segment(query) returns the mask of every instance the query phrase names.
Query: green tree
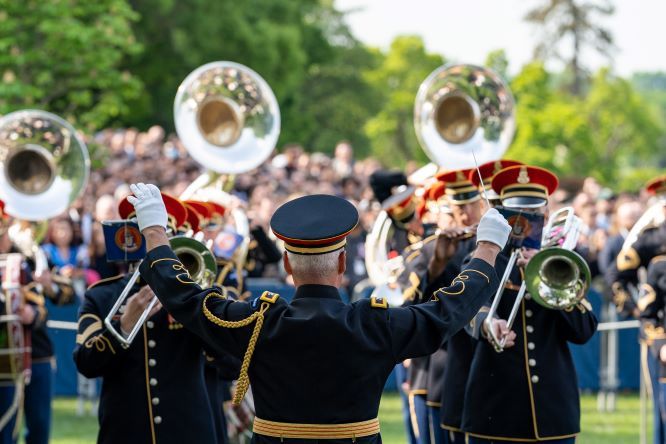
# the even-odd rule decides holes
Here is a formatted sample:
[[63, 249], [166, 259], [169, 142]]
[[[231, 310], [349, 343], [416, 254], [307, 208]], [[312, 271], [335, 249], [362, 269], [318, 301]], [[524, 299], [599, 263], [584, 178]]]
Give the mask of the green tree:
[[586, 175], [588, 170], [569, 171], [570, 158], [569, 154], [572, 147], [590, 146], [590, 136], [584, 117], [580, 112], [580, 102], [575, 97], [556, 94], [552, 89], [552, 78], [539, 61], [525, 66], [513, 80], [511, 84], [516, 101], [516, 110], [517, 130], [516, 135], [506, 157], [551, 169], [558, 173]]
[[126, 57], [138, 53], [141, 47], [136, 41], [129, 24], [139, 18], [125, 0], [55, 0], [51, 1], [33, 0], [16, 1], [0, 0], [0, 72], [3, 80], [0, 86], [0, 114], [23, 108], [36, 108], [48, 110], [78, 124], [80, 128], [91, 131], [129, 112], [127, 102], [140, 94], [142, 86], [138, 78], [121, 67]]
[[517, 134], [507, 156], [554, 170], [561, 177], [584, 177], [590, 175], [616, 190], [635, 189], [657, 171], [645, 165], [657, 165], [663, 151], [664, 130], [655, 112], [633, 88], [627, 80], [612, 76], [607, 69], [602, 69], [593, 77], [588, 95], [583, 99], [556, 91], [553, 85], [552, 77], [539, 62], [525, 66], [512, 82], [512, 87], [517, 103]]
[[484, 65], [500, 75], [501, 79], [508, 80], [508, 68], [509, 62], [506, 53], [502, 48], [498, 50], [494, 50], [488, 53], [485, 61]]
[[246, 2], [197, 0], [180, 1], [170, 0], [135, 0], [132, 5], [142, 18], [133, 26], [138, 39], [144, 46], [146, 50], [128, 67], [145, 81], [147, 93], [135, 106], [136, 112], [132, 119], [142, 127], [157, 123], [173, 130], [173, 101], [178, 86], [189, 73], [200, 65], [217, 60], [230, 60], [247, 65], [259, 73], [271, 86], [281, 104], [285, 103], [294, 89], [301, 84], [307, 61], [303, 41], [308, 25], [305, 18], [316, 5], [314, 1], [273, 2], [266, 0], [255, 0]]
[[577, 152], [577, 157], [585, 156], [592, 161], [590, 168], [605, 183], [625, 188], [635, 187], [636, 183], [628, 183], [627, 178], [636, 178], [635, 170], [640, 169], [644, 171], [642, 178], [646, 180], [657, 172], [652, 168], [645, 168], [649, 165], [657, 166], [665, 159], [664, 130], [655, 107], [651, 107], [633, 87], [629, 81], [612, 75], [608, 69], [600, 69], [593, 78], [590, 91], [586, 99], [584, 109], [592, 137], [592, 149], [588, 152]]
[[[606, 57], [610, 57], [614, 50], [613, 37], [609, 30], [599, 24], [600, 17], [608, 17], [614, 13], [614, 8], [609, 0], [541, 0], [539, 5], [530, 10], [525, 16], [526, 21], [532, 24], [543, 33], [534, 51], [535, 58], [542, 60], [553, 58], [564, 61], [568, 71], [572, 78], [569, 87], [570, 93], [582, 97], [587, 73], [582, 61], [582, 53], [588, 46]], [[564, 53], [561, 48], [567, 44], [571, 44]]]
[[433, 70], [445, 62], [442, 56], [428, 53], [421, 38], [417, 36], [402, 36], [394, 39], [387, 54], [377, 68], [368, 72], [367, 79], [376, 90], [382, 92], [384, 99], [380, 112], [366, 123], [365, 130], [371, 144], [372, 153], [384, 163], [393, 166], [403, 166], [407, 160], [427, 161], [426, 157], [419, 145], [413, 128], [413, 116], [414, 102], [419, 86]]

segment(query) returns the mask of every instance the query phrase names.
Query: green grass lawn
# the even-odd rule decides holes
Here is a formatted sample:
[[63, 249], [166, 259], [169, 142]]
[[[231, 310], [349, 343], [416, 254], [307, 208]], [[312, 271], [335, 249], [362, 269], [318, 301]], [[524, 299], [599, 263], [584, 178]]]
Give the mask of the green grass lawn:
[[[616, 444], [639, 443], [639, 399], [637, 395], [623, 395], [618, 398], [616, 411], [612, 413], [598, 413], [596, 407], [596, 395], [584, 395], [582, 399], [582, 433], [576, 443], [581, 444]], [[77, 418], [76, 413], [76, 402], [72, 399], [57, 399], [54, 403], [54, 420], [51, 444], [68, 444], [93, 443], [96, 437], [97, 423], [95, 418]], [[380, 417], [383, 440], [386, 444], [401, 444], [405, 442], [402, 424], [402, 416], [399, 398], [396, 394], [388, 394], [383, 397], [380, 409]]]

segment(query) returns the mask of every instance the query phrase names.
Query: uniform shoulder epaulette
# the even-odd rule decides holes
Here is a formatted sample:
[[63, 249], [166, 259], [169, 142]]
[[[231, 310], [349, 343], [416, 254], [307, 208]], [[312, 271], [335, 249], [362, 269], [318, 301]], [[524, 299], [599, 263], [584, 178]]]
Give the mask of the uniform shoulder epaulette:
[[103, 279], [100, 280], [90, 285], [87, 289], [87, 291], [90, 290], [95, 287], [102, 285], [106, 285], [108, 284], [116, 281], [123, 278], [126, 275], [122, 274], [120, 274], [115, 276]]
[[380, 297], [371, 296], [370, 299], [370, 306], [373, 308], [378, 308], [387, 309], [388, 307], [388, 303], [387, 299]]

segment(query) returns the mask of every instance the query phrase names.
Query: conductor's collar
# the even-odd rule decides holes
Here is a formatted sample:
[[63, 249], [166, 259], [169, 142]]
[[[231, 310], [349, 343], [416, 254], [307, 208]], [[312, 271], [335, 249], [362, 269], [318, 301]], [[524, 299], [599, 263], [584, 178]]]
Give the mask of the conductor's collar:
[[298, 287], [295, 294], [293, 298], [294, 300], [304, 298], [311, 298], [334, 299], [341, 300], [339, 292], [337, 288], [333, 286], [313, 284], [306, 284]]

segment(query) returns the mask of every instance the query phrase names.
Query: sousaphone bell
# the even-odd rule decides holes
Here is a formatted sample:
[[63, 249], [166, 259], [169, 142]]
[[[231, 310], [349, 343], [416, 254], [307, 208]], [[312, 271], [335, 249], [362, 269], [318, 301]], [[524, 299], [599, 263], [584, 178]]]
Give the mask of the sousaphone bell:
[[23, 110], [7, 114], [0, 119], [0, 199], [4, 201], [6, 212], [17, 218], [32, 221], [42, 221], [56, 216], [65, 211], [84, 189], [88, 178], [90, 164], [86, 145], [69, 123], [54, 114], [37, 110]]

